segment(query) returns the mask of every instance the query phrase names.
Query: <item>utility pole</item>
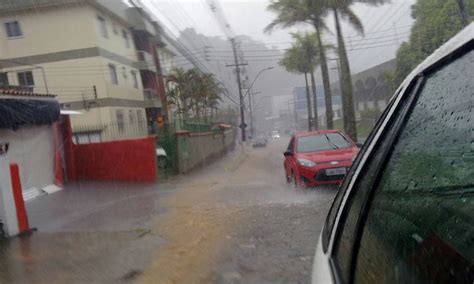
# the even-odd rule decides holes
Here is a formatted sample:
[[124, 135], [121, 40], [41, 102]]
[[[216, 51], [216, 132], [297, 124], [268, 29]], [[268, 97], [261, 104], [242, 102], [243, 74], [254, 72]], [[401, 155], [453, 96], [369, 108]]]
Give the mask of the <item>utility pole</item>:
[[462, 26], [465, 27], [468, 25], [468, 16], [466, 11], [465, 8], [464, 0], [457, 0], [457, 1], [459, 8], [460, 13], [461, 21]]
[[289, 100], [288, 101], [288, 109], [291, 116], [291, 114], [290, 105], [293, 105], [293, 109], [294, 119], [295, 131], [298, 130], [298, 121], [296, 107], [296, 101], [294, 95], [293, 98]]
[[226, 65], [226, 67], [231, 67], [235, 66], [237, 85], [238, 83], [239, 96], [240, 108], [240, 112], [241, 122], [239, 127], [241, 128], [242, 137], [242, 141], [245, 142], [246, 140], [246, 134], [245, 129], [247, 126], [245, 123], [244, 105], [241, 82], [240, 73], [240, 66], [249, 65], [246, 63], [240, 63], [239, 65], [235, 44], [235, 40], [236, 39], [232, 38], [230, 39], [233, 51], [234, 59], [234, 64]]

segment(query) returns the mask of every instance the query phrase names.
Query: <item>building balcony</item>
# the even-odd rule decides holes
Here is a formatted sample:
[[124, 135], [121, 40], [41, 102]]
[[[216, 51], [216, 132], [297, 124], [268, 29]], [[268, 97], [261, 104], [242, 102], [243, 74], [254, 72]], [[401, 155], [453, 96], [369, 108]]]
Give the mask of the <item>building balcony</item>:
[[153, 89], [144, 89], [143, 91], [144, 95], [144, 99], [147, 100], [159, 100], [159, 97], [157, 91]]
[[0, 14], [6, 14], [14, 12], [18, 10], [27, 9], [34, 9], [39, 7], [44, 8], [58, 6], [64, 6], [74, 4], [80, 4], [84, 1], [76, 0], [18, 0], [14, 1], [0, 1]]
[[133, 26], [134, 30], [139, 31], [145, 32], [152, 37], [157, 35], [157, 30], [155, 25], [152, 19], [148, 16], [147, 15], [146, 11], [143, 11], [143, 9], [136, 7], [131, 7], [127, 9], [126, 14], [128, 22]]
[[135, 66], [134, 67], [140, 70], [146, 70], [154, 72], [157, 70], [153, 56], [148, 52], [144, 50], [138, 50], [137, 53], [138, 61], [134, 64]]

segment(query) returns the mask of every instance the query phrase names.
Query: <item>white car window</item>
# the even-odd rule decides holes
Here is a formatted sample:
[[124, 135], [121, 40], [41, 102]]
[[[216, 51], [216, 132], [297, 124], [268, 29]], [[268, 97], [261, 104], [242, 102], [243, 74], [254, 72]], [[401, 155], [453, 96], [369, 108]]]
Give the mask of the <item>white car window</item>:
[[[406, 107], [407, 100], [403, 100], [406, 102], [398, 106], [397, 110], [394, 114], [392, 119], [385, 129], [380, 142], [373, 151], [351, 192], [351, 196], [344, 207], [343, 215], [338, 225], [334, 253], [333, 252], [338, 276], [345, 282], [349, 282], [351, 273], [351, 267], [356, 235], [361, 211], [377, 175], [377, 173], [391, 143], [391, 138], [396, 132]], [[407, 90], [406, 97], [410, 97], [419, 88], [420, 82], [415, 80]]]
[[474, 64], [474, 50], [428, 77], [407, 123], [394, 147], [374, 196], [362, 235], [355, 271], [355, 283], [423, 282], [470, 283], [474, 281], [474, 128], [474, 82], [472, 73]]

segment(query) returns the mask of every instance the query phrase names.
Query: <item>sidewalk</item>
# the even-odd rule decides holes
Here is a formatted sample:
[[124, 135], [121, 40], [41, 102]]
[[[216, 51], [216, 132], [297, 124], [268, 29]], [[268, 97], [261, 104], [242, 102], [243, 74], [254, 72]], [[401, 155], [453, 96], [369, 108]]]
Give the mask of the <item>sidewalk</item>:
[[26, 204], [30, 226], [39, 229], [30, 236], [12, 238], [1, 242], [2, 249], [0, 253], [0, 283], [124, 283], [131, 279], [150, 262], [153, 256], [151, 252], [158, 250], [165, 241], [151, 229], [152, 218], [158, 218], [164, 211], [164, 207], [159, 205], [159, 201], [170, 192], [170, 187], [165, 185], [147, 184], [100, 182], [83, 182], [67, 185], [65, 189], [53, 194], [40, 197]]
[[158, 201], [159, 197], [169, 191], [169, 186], [152, 184], [128, 183], [90, 181], [92, 182], [80, 182], [69, 184], [62, 190], [51, 195], [46, 195], [26, 203], [30, 226], [35, 227], [40, 231], [54, 232], [59, 231], [87, 231], [96, 230], [105, 231], [128, 230], [145, 225], [150, 217], [159, 213]]

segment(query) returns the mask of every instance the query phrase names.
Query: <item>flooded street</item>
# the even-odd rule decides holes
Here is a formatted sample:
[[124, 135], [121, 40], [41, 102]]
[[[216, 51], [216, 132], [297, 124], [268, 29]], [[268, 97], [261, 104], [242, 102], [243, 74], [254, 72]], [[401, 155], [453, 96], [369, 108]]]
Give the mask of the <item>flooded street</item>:
[[326, 213], [337, 188], [296, 189], [285, 181], [282, 164], [283, 154], [288, 139], [270, 141], [266, 148], [254, 148], [237, 149], [224, 158], [185, 176], [175, 177], [156, 185], [135, 185], [99, 183], [86, 183], [68, 188], [54, 195], [40, 198], [28, 204], [30, 222], [39, 230], [31, 236], [12, 239], [2, 247], [1, 282], [53, 282], [58, 283], [74, 282], [199, 283], [308, 283], [316, 243]]
[[150, 283], [171, 284], [444, 283], [474, 283], [474, 11], [474, 0], [335, 1], [315, 0], [0, 0], [0, 223], [0, 284]]

